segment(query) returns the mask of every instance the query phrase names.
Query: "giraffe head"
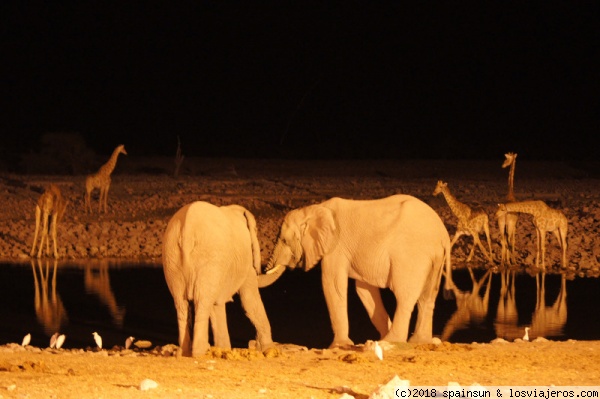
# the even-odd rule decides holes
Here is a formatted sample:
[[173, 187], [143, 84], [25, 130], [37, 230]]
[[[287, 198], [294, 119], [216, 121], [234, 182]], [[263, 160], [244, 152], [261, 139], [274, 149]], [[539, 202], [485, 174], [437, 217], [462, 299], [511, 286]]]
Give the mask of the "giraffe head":
[[433, 190], [433, 195], [435, 196], [442, 192], [447, 186], [447, 183], [440, 180], [437, 183], [437, 184], [434, 191]]
[[498, 205], [498, 209], [495, 214], [496, 218], [499, 218], [505, 216], [507, 213], [506, 205], [502, 203], [499, 203]]
[[117, 151], [117, 152], [122, 154], [127, 155], [127, 153], [125, 149], [124, 144], [119, 145], [116, 149]]
[[518, 154], [511, 152], [505, 154], [505, 160], [502, 166], [502, 168], [505, 168], [512, 165], [515, 162], [517, 155]]

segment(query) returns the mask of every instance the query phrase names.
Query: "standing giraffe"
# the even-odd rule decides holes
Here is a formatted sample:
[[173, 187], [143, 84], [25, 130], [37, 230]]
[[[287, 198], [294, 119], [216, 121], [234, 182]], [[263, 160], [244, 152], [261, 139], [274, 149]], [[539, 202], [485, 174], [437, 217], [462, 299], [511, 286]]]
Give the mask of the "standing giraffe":
[[42, 254], [44, 243], [46, 244], [46, 254], [49, 254], [49, 242], [48, 233], [50, 233], [53, 241], [54, 258], [58, 259], [57, 246], [57, 224], [61, 219], [65, 211], [68, 201], [62, 195], [59, 187], [55, 184], [50, 184], [38, 200], [35, 210], [36, 216], [36, 224], [32, 248], [30, 252], [30, 256], [34, 256], [37, 241], [40, 230], [40, 224], [42, 225], [37, 257], [40, 258]]
[[99, 213], [103, 210], [106, 214], [108, 193], [111, 182], [111, 175], [116, 165], [119, 154], [128, 155], [123, 145], [119, 145], [114, 150], [110, 158], [105, 164], [101, 166], [97, 173], [93, 174], [87, 176], [85, 184], [86, 191], [85, 194], [85, 200], [86, 212], [91, 213], [91, 202], [90, 197], [93, 190], [97, 188], [100, 190], [99, 203]]
[[[452, 248], [456, 241], [463, 235], [473, 236], [474, 242], [470, 252], [467, 258], [467, 262], [472, 260], [476, 244], [490, 261], [492, 261], [492, 254], [491, 241], [489, 231], [489, 222], [487, 214], [482, 210], [473, 210], [467, 205], [458, 201], [451, 193], [446, 183], [440, 180], [437, 184], [433, 194], [435, 196], [442, 192], [451, 210], [458, 219], [458, 224], [456, 232], [451, 242], [450, 247]], [[479, 234], [483, 231], [485, 233], [489, 250], [489, 254], [484, 247], [479, 238]]]
[[[500, 234], [501, 248], [501, 265], [503, 266], [505, 262], [512, 264], [514, 260], [514, 251], [516, 226], [518, 219], [518, 213], [509, 213], [498, 210], [496, 213], [496, 217]], [[510, 167], [508, 179], [508, 188], [507, 201], [512, 202], [516, 202], [514, 194], [514, 176], [517, 154], [510, 152], [505, 154], [505, 160], [502, 165], [502, 168]]]
[[533, 223], [536, 229], [537, 234], [536, 247], [536, 267], [539, 267], [540, 256], [543, 270], [545, 270], [545, 237], [547, 232], [553, 232], [559, 242], [562, 252], [562, 267], [566, 268], [567, 263], [566, 258], [567, 245], [568, 221], [566, 217], [561, 211], [550, 208], [547, 204], [542, 201], [536, 200], [531, 201], [511, 202], [504, 204], [499, 204], [499, 210], [503, 212], [513, 212], [529, 214], [533, 216]]
[[508, 179], [508, 187], [507, 202], [516, 202], [514, 194], [514, 176], [517, 154], [510, 152], [505, 154], [505, 160], [502, 165], [502, 168], [507, 168], [509, 165], [510, 167]]

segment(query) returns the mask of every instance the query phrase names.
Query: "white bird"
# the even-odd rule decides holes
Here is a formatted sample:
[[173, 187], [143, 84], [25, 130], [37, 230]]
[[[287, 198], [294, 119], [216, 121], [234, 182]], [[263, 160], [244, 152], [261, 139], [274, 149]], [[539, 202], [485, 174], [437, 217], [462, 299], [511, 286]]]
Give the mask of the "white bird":
[[52, 349], [53, 347], [54, 349], [56, 345], [56, 341], [59, 335], [58, 331], [51, 336], [50, 341], [49, 347]]
[[525, 327], [525, 333], [522, 339], [524, 340], [522, 341], [529, 341], [529, 333], [530, 327]]
[[130, 348], [132, 344], [135, 339], [135, 337], [131, 336], [127, 338], [125, 342], [125, 349], [129, 349]]
[[23, 337], [22, 344], [20, 345], [24, 346], [28, 346], [31, 341], [31, 334], [29, 333]]
[[383, 360], [383, 350], [378, 341], [375, 341], [374, 344], [374, 350], [375, 354], [379, 360]]
[[102, 350], [102, 339], [100, 335], [96, 332], [93, 332], [92, 334], [94, 337], [95, 342], [100, 350], [101, 348]]
[[58, 336], [56, 340], [55, 347], [56, 349], [60, 349], [64, 343], [65, 339], [66, 339], [66, 335], [64, 334], [62, 334]]

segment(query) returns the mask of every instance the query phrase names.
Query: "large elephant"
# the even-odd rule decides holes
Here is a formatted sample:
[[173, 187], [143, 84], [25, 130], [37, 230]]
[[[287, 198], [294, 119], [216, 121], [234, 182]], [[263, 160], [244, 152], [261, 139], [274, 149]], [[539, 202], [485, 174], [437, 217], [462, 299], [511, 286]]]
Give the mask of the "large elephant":
[[257, 343], [260, 349], [265, 350], [274, 345], [272, 340], [270, 324], [258, 288], [273, 282], [277, 276], [260, 275], [261, 267], [260, 247], [257, 237], [255, 218], [249, 211], [239, 205], [232, 205], [219, 207], [206, 202], [198, 201], [187, 205], [177, 211], [168, 223], [163, 239], [162, 258], [166, 282], [174, 299], [178, 321], [180, 354], [198, 356], [203, 355], [210, 348], [208, 331], [210, 318], [215, 347], [231, 348], [227, 325], [225, 304], [238, 292], [244, 309], [257, 331]]
[[[320, 261], [322, 270], [322, 285], [333, 329], [334, 337], [331, 347], [354, 345], [350, 338], [347, 305], [348, 278], [356, 279], [356, 290], [374, 325], [384, 340], [391, 342], [407, 342], [409, 325], [414, 306], [418, 304], [418, 316], [415, 330], [410, 342], [430, 342], [432, 338], [432, 321], [435, 302], [445, 265], [446, 283], [445, 288], [449, 293], [454, 286], [451, 278], [450, 245], [449, 235], [439, 215], [429, 206], [417, 198], [407, 195], [395, 195], [386, 198], [373, 200], [352, 200], [337, 198], [291, 211], [285, 216], [274, 251], [267, 265], [266, 273], [281, 272], [287, 267], [294, 268], [299, 265], [308, 271]], [[396, 308], [392, 323], [382, 301], [380, 288], [391, 288], [396, 298]]]

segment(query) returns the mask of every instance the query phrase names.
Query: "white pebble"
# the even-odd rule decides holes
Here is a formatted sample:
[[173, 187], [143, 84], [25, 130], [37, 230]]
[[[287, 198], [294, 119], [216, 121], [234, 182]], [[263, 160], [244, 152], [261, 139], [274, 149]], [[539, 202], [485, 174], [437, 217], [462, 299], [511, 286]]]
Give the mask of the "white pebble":
[[140, 384], [140, 388], [138, 388], [142, 391], [145, 391], [151, 389], [157, 388], [158, 387], [158, 383], [150, 379], [144, 379]]

